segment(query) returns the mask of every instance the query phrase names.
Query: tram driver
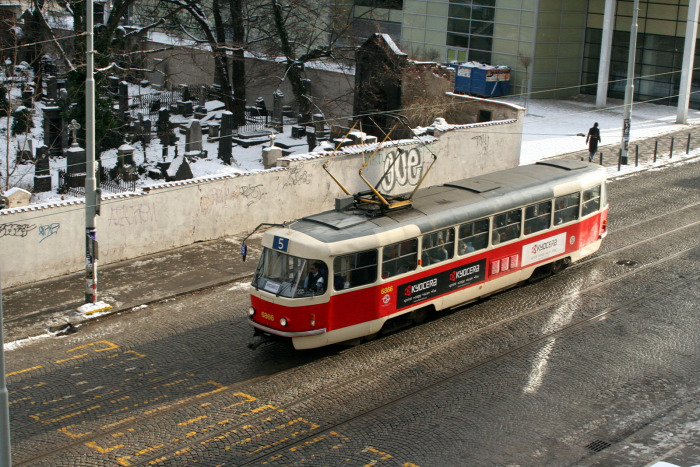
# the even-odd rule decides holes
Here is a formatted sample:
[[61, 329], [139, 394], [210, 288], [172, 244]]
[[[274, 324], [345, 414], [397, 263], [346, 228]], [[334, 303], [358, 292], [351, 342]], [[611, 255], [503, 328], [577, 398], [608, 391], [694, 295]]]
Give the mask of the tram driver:
[[325, 277], [323, 265], [320, 261], [316, 261], [311, 264], [309, 272], [305, 280], [304, 285], [304, 289], [309, 290], [315, 292], [321, 292], [321, 293], [325, 291]]

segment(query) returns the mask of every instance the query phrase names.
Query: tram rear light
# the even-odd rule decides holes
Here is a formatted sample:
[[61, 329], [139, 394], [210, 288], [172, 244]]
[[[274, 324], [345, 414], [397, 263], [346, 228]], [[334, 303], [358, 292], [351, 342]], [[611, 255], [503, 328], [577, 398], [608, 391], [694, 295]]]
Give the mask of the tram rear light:
[[601, 231], [602, 230], [604, 233], [607, 229], [607, 219], [606, 219], [602, 221]]
[[248, 315], [249, 317], [253, 317], [255, 314], [255, 308], [251, 306], [250, 308], [249, 306]]
[[312, 313], [310, 316], [310, 325], [313, 327], [315, 327], [315, 322], [316, 324], [315, 317], [315, 313]]
[[280, 325], [284, 327], [286, 327], [288, 323], [287, 319], [283, 317], [283, 318], [280, 319]]

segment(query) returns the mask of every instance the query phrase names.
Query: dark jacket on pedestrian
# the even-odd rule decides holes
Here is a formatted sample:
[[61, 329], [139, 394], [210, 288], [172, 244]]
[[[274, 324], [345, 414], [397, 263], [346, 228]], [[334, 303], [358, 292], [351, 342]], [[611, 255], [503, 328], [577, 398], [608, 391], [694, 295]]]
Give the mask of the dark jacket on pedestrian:
[[597, 150], [598, 144], [601, 140], [600, 131], [598, 127], [598, 123], [596, 122], [593, 127], [590, 128], [585, 142], [589, 144], [589, 151], [594, 154]]

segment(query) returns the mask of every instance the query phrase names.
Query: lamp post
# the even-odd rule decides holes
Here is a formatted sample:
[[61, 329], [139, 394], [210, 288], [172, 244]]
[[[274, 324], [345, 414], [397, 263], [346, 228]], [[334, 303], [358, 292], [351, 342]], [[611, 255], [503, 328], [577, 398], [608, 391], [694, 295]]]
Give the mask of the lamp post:
[[85, 193], [86, 215], [85, 219], [86, 233], [86, 278], [85, 300], [86, 304], [94, 304], [97, 299], [97, 244], [96, 231], [97, 199], [95, 169], [95, 93], [94, 70], [94, 33], [93, 0], [86, 0], [86, 38], [87, 42], [86, 51], [87, 56], [86, 93], [86, 166]]
[[639, 0], [634, 0], [633, 14], [630, 32], [630, 39], [628, 60], [627, 83], [625, 92], [622, 137], [620, 156], [620, 164], [628, 164], [628, 154], [631, 124], [631, 113], [634, 91], [634, 77], [637, 31], [638, 27], [637, 22], [638, 22]]
[[4, 352], [3, 319], [2, 296], [2, 280], [0, 272], [0, 376], [1, 380], [0, 393], [0, 466], [12, 466], [11, 457], [10, 427], [9, 418], [9, 401], [5, 375]]

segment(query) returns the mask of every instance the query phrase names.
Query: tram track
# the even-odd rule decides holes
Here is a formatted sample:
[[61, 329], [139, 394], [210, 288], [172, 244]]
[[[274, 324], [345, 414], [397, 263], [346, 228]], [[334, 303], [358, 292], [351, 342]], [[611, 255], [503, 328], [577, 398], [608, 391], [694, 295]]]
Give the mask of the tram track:
[[[556, 337], [562, 337], [582, 327], [602, 320], [614, 312], [629, 308], [632, 305], [642, 302], [650, 297], [663, 292], [667, 292], [666, 288], [658, 287], [652, 291], [632, 302], [610, 308], [593, 316], [571, 323], [557, 330], [541, 336], [535, 339], [479, 362], [463, 370], [451, 374], [401, 396], [358, 414], [350, 418], [338, 422], [319, 431], [304, 437], [297, 438], [294, 443], [285, 446], [237, 465], [242, 466], [252, 465], [271, 458], [280, 453], [290, 451], [303, 446], [310, 440], [333, 431], [342, 431], [343, 426], [361, 420], [369, 415], [380, 412], [400, 402], [411, 398], [422, 393], [427, 393], [432, 389], [447, 383], [453, 379], [459, 378], [482, 367], [492, 364], [504, 358], [518, 353], [531, 347], [535, 347]], [[677, 286], [676, 290], [681, 289], [691, 283], [695, 283], [700, 279], [700, 275], [696, 274]], [[481, 328], [478, 332], [483, 333], [489, 328], [498, 327], [506, 322], [495, 323], [487, 328]], [[439, 346], [444, 347], [456, 340], [462, 340], [458, 338]], [[437, 349], [434, 347], [424, 353], [432, 353]], [[522, 319], [524, 315], [518, 315], [516, 319]], [[415, 355], [416, 358], [420, 357], [421, 353]]]
[[[625, 304], [604, 311], [594, 316], [572, 323], [565, 327], [537, 338], [491, 358], [400, 397], [323, 429], [329, 431], [375, 412], [451, 379], [474, 370], [482, 366], [555, 336], [561, 335], [567, 331], [601, 319], [606, 316], [630, 304]], [[557, 300], [542, 304], [525, 312], [490, 324], [468, 334], [449, 339], [421, 352], [412, 353], [410, 357], [404, 357], [399, 362], [393, 361], [385, 364], [387, 368], [403, 364], [449, 347], [457, 341], [472, 338], [477, 334], [487, 332], [513, 321], [531, 316], [557, 304], [566, 303], [572, 296], [566, 295]], [[105, 402], [118, 399], [161, 384], [181, 378], [187, 373], [200, 372], [211, 369], [247, 352], [244, 347], [225, 356], [202, 365], [175, 373], [171, 373], [151, 382], [130, 389], [103, 400]], [[650, 262], [581, 290], [576, 293], [584, 293], [612, 285], [646, 269], [664, 264], [692, 251], [696, 247], [692, 247], [662, 259]], [[100, 430], [92, 435], [65, 443], [55, 449], [27, 459], [18, 460], [15, 465], [30, 465], [36, 462], [116, 431]], [[649, 237], [644, 241], [651, 242], [680, 231], [697, 226], [700, 222], [692, 222], [683, 226]], [[640, 243], [634, 243], [592, 257], [585, 262], [600, 260], [612, 256], [633, 247], [639, 247]], [[287, 409], [307, 403], [318, 398], [318, 393], [312, 394], [280, 405], [280, 409]], [[324, 392], [360, 382], [364, 376], [360, 375], [337, 383], [333, 386], [323, 388]], [[94, 402], [52, 414], [54, 419], [66, 414], [89, 408]], [[119, 431], [141, 424], [147, 416], [137, 415], [132, 423], [120, 424]], [[17, 433], [46, 422], [36, 421], [17, 427], [13, 427], [13, 436]], [[187, 406], [185, 404], [159, 411], [156, 416], [161, 417]], [[248, 327], [244, 320], [232, 325], [241, 333]], [[230, 386], [229, 391], [240, 389], [249, 384], [249, 380]], [[319, 431], [303, 439], [299, 438], [294, 445], [300, 445], [306, 440], [318, 435]], [[265, 455], [249, 461], [245, 465], [249, 465], [273, 454], [268, 451]], [[141, 459], [139, 463], [147, 463], [157, 460], [159, 456]], [[660, 293], [661, 287], [649, 290], [647, 295]], [[286, 451], [292, 445], [288, 445], [274, 452]], [[194, 439], [190, 444], [195, 447], [198, 440]], [[200, 403], [204, 400], [199, 398], [196, 403]], [[578, 263], [575, 267], [586, 263]], [[259, 420], [265, 416], [260, 414]], [[697, 275], [691, 280], [697, 280]], [[642, 296], [637, 301], [643, 300]]]
[[[321, 433], [329, 432], [422, 392], [468, 373], [514, 353], [539, 344], [553, 337], [559, 337], [580, 327], [600, 320], [614, 312], [640, 302], [655, 294], [667, 291], [664, 287], [659, 286], [633, 302], [609, 308], [595, 315], [572, 323], [555, 331], [541, 335], [536, 339], [528, 341], [505, 352], [500, 353], [469, 367], [454, 373], [378, 406], [324, 428], [322, 432], [316, 432], [306, 437], [297, 437], [296, 442], [248, 461], [244, 465], [249, 465], [296, 446], [300, 446], [310, 439], [316, 437]], [[411, 361], [418, 360], [431, 354], [453, 346], [455, 342], [473, 338], [477, 335], [490, 332], [511, 322], [532, 316], [547, 309], [568, 302], [571, 298], [570, 294], [532, 309], [525, 313], [492, 323], [466, 335], [447, 340], [438, 345], [404, 358], [400, 361], [392, 361], [377, 369], [378, 373]], [[630, 276], [674, 260], [694, 249], [690, 248], [665, 258], [650, 263], [579, 291], [584, 294], [604, 287], [608, 287], [622, 281], [628, 280]], [[67, 444], [40, 457], [22, 461], [16, 465], [25, 465], [69, 448], [74, 445], [81, 444], [109, 434], [109, 431], [95, 433], [92, 437], [82, 439], [78, 442]], [[281, 411], [288, 411], [294, 407], [307, 404], [319, 398], [319, 393], [314, 393], [278, 406]], [[361, 383], [365, 376], [360, 375], [322, 389], [326, 393], [348, 386]], [[195, 437], [189, 444], [177, 446], [179, 450], [196, 447], [202, 440]], [[139, 465], [147, 465], [164, 456], [161, 454], [140, 460]], [[677, 284], [676, 288], [680, 289], [698, 279], [697, 275]], [[139, 419], [132, 423], [119, 425], [120, 431], [143, 422]], [[265, 415], [246, 419], [246, 424], [252, 424], [263, 419]], [[241, 383], [235, 388], [230, 388], [231, 391], [242, 389], [247, 384]], [[207, 436], [217, 435], [215, 431], [208, 430]], [[174, 409], [157, 414], [162, 417]], [[219, 431], [223, 432], [232, 430], [230, 426]]]
[[[604, 319], [611, 314], [641, 302], [654, 295], [669, 291], [665, 287], [659, 286], [634, 301], [608, 308], [592, 316], [568, 324], [557, 330], [541, 335], [537, 338], [522, 344], [439, 379], [353, 416], [324, 427], [320, 430], [307, 435], [296, 436], [294, 442], [244, 462], [234, 464], [239, 466], [252, 465], [274, 457], [278, 454], [302, 447], [311, 440], [332, 432], [342, 431], [342, 427], [385, 409], [393, 405], [439, 386], [513, 354], [538, 345], [555, 337], [561, 337], [584, 326]], [[529, 311], [507, 319], [492, 323], [468, 334], [446, 340], [423, 351], [415, 352], [399, 361], [393, 361], [375, 369], [375, 374], [381, 374], [398, 366], [416, 361], [452, 346], [457, 342], [472, 339], [476, 336], [493, 330], [514, 321], [523, 319], [541, 312], [548, 308], [555, 307], [569, 301], [571, 297], [567, 295]], [[664, 259], [640, 267], [602, 283], [586, 288], [580, 292], [583, 293], [614, 284], [627, 279], [632, 275], [661, 264], [672, 261], [694, 249], [695, 247], [684, 250]], [[288, 411], [297, 406], [302, 406], [320, 399], [320, 393], [313, 393], [277, 407], [281, 411]], [[324, 386], [322, 392], [327, 394], [355, 384], [363, 384], [367, 375], [359, 375], [331, 386]], [[152, 465], [168, 454], [161, 454], [141, 460], [138, 465]], [[680, 289], [700, 279], [700, 275], [695, 275], [678, 284], [676, 289]], [[201, 439], [193, 439], [189, 444], [177, 446], [180, 451], [195, 447], [201, 443]], [[246, 424], [254, 424], [256, 420], [247, 418]], [[265, 415], [259, 415], [258, 420], [264, 419]], [[209, 431], [206, 436], [217, 435]], [[232, 429], [228, 426], [222, 433]], [[373, 345], [372, 341], [364, 345]]]

